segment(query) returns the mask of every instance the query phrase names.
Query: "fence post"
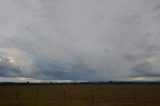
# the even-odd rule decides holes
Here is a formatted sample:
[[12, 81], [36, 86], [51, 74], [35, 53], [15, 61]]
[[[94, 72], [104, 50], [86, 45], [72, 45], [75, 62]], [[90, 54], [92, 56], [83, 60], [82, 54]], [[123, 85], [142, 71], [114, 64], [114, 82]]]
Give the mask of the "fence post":
[[17, 87], [16, 94], [16, 100], [17, 98], [16, 102], [17, 100], [17, 106], [19, 106], [19, 89]]
[[16, 93], [17, 103], [19, 100], [19, 94], [18, 87]]
[[38, 102], [39, 99], [39, 89], [37, 87], [36, 98]]
[[66, 100], [66, 91], [64, 89], [64, 100]]
[[137, 92], [133, 91], [133, 94], [134, 104], [138, 103], [137, 102], [136, 93]]
[[94, 97], [93, 90], [91, 90], [91, 100], [92, 106], [94, 106], [95, 98]]
[[39, 89], [37, 87], [36, 92], [36, 96], [37, 106], [38, 106], [39, 96]]

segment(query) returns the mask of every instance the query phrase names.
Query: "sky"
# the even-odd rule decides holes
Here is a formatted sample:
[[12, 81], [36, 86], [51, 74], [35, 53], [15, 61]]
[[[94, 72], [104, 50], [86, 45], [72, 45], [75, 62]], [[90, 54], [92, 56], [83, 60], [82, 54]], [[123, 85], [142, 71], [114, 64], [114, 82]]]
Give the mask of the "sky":
[[94, 81], [125, 80], [160, 80], [160, 13], [160, 0], [0, 0], [0, 82], [7, 81], [48, 81], [46, 80], [55, 81], [55, 80], [62, 81]]

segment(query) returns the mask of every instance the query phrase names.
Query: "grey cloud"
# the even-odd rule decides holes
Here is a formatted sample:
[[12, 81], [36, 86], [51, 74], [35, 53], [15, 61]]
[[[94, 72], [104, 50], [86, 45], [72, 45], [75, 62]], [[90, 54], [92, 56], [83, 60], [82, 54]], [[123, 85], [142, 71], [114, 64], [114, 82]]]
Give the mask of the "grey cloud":
[[153, 11], [158, 10], [160, 10], [160, 3], [158, 3], [153, 9]]
[[154, 66], [147, 62], [143, 62], [145, 63], [141, 63], [139, 64], [134, 66], [131, 70], [132, 71], [131, 76], [134, 77], [160, 77], [160, 72], [158, 73], [154, 68]]
[[[158, 54], [160, 51], [160, 40], [159, 33], [160, 21], [158, 17], [159, 15], [159, 9], [160, 0], [131, 0], [133, 1], [123, 0], [120, 1], [116, 0], [76, 0], [33, 0], [17, 0], [15, 1], [0, 1], [0, 13], [3, 13], [0, 19], [0, 48], [17, 48], [29, 55], [29, 56], [24, 55], [27, 59], [30, 55], [33, 62], [31, 62], [30, 70], [23, 74], [26, 77], [34, 77], [40, 79], [62, 79], [79, 80], [77, 79], [86, 80], [119, 80], [119, 77], [123, 77], [120, 79], [126, 79], [122, 76], [127, 76], [131, 72], [129, 76], [136, 75], [150, 75], [158, 74], [157, 71], [152, 73], [148, 70], [153, 70], [158, 60], [155, 60], [155, 57], [159, 57]], [[3, 64], [1, 67], [7, 70], [15, 70], [13, 72], [15, 76], [21, 76], [22, 74], [19, 68], [7, 62], [8, 69]], [[3, 71], [1, 75], [7, 76], [11, 71]], [[153, 62], [152, 65], [147, 61], [153, 58]], [[12, 20], [9, 18], [12, 17]]]
[[145, 58], [145, 56], [143, 55], [129, 54], [125, 54], [123, 57], [125, 61], [131, 62], [135, 63], [133, 62], [137, 62], [137, 60], [141, 60]]
[[[79, 59], [72, 64], [68, 66], [64, 66], [60, 61], [55, 61], [48, 59], [46, 60], [39, 60], [37, 64], [36, 62], [36, 69], [35, 74], [34, 74], [29, 77], [34, 77], [39, 79], [48, 80], [92, 80], [92, 76], [93, 77], [95, 78], [97, 73], [96, 70], [89, 67], [84, 64], [81, 59], [79, 61]], [[37, 76], [34, 76], [35, 75]]]
[[134, 62], [142, 61], [146, 61], [145, 60], [150, 58], [155, 55], [159, 53], [160, 49], [160, 47], [157, 45], [152, 45], [144, 43], [142, 45], [138, 45], [138, 47], [136, 43], [136, 45], [137, 47], [135, 48], [140, 48], [140, 52], [138, 53], [139, 52], [135, 52], [128, 54], [124, 54], [124, 56], [122, 56], [125, 61], [131, 62], [135, 63]]
[[7, 59], [1, 58], [0, 59], [1, 59], [0, 62], [0, 76], [3, 77], [16, 77], [21, 76], [22, 72], [19, 67], [14, 65], [6, 60]]

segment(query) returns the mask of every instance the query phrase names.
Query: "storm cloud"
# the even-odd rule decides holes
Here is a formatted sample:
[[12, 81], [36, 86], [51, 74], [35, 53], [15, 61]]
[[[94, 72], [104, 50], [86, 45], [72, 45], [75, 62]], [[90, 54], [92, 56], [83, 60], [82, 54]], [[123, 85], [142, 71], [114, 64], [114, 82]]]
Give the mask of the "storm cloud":
[[[160, 69], [159, 65], [160, 61], [160, 29], [160, 1], [158, 0], [59, 0], [6, 0], [1, 0], [0, 5], [0, 57], [4, 56], [7, 58], [12, 57], [9, 62], [1, 58], [0, 65], [0, 77], [17, 77], [32, 78], [42, 80], [84, 80], [88, 81], [105, 80], [132, 80], [133, 77], [152, 77], [160, 80]], [[149, 78], [145, 79], [149, 81]]]
[[0, 59], [0, 76], [7, 77], [15, 77], [21, 75], [21, 69], [20, 71], [19, 67], [15, 66], [13, 66], [15, 65], [9, 62], [10, 60], [7, 58], [1, 56]]
[[138, 77], [160, 77], [160, 73], [158, 69], [157, 71], [154, 66], [151, 64], [147, 62], [143, 63], [140, 64], [136, 65], [134, 65], [136, 66], [132, 68], [132, 73], [133, 71], [132, 76], [135, 77], [133, 76]]

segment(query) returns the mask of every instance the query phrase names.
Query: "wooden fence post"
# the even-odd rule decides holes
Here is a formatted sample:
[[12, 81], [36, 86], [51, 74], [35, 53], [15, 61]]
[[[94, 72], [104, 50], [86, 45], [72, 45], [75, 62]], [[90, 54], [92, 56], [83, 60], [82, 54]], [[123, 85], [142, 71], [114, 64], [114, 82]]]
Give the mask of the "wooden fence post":
[[137, 96], [135, 91], [133, 91], [133, 98], [135, 106], [137, 102], [137, 97], [135, 96]]
[[92, 106], [94, 106], [95, 102], [94, 93], [93, 95], [93, 90], [91, 90], [91, 100]]
[[39, 89], [37, 87], [36, 92], [36, 96], [37, 106], [38, 106], [39, 96]]
[[64, 89], [64, 95], [63, 93], [64, 97], [64, 100], [66, 100], [66, 91]]
[[19, 89], [17, 87], [16, 94], [16, 100], [17, 98], [16, 102], [17, 100], [17, 106], [19, 106]]
[[16, 93], [17, 103], [19, 100], [19, 92], [18, 87]]
[[36, 98], [38, 102], [39, 99], [39, 89], [37, 87]]

